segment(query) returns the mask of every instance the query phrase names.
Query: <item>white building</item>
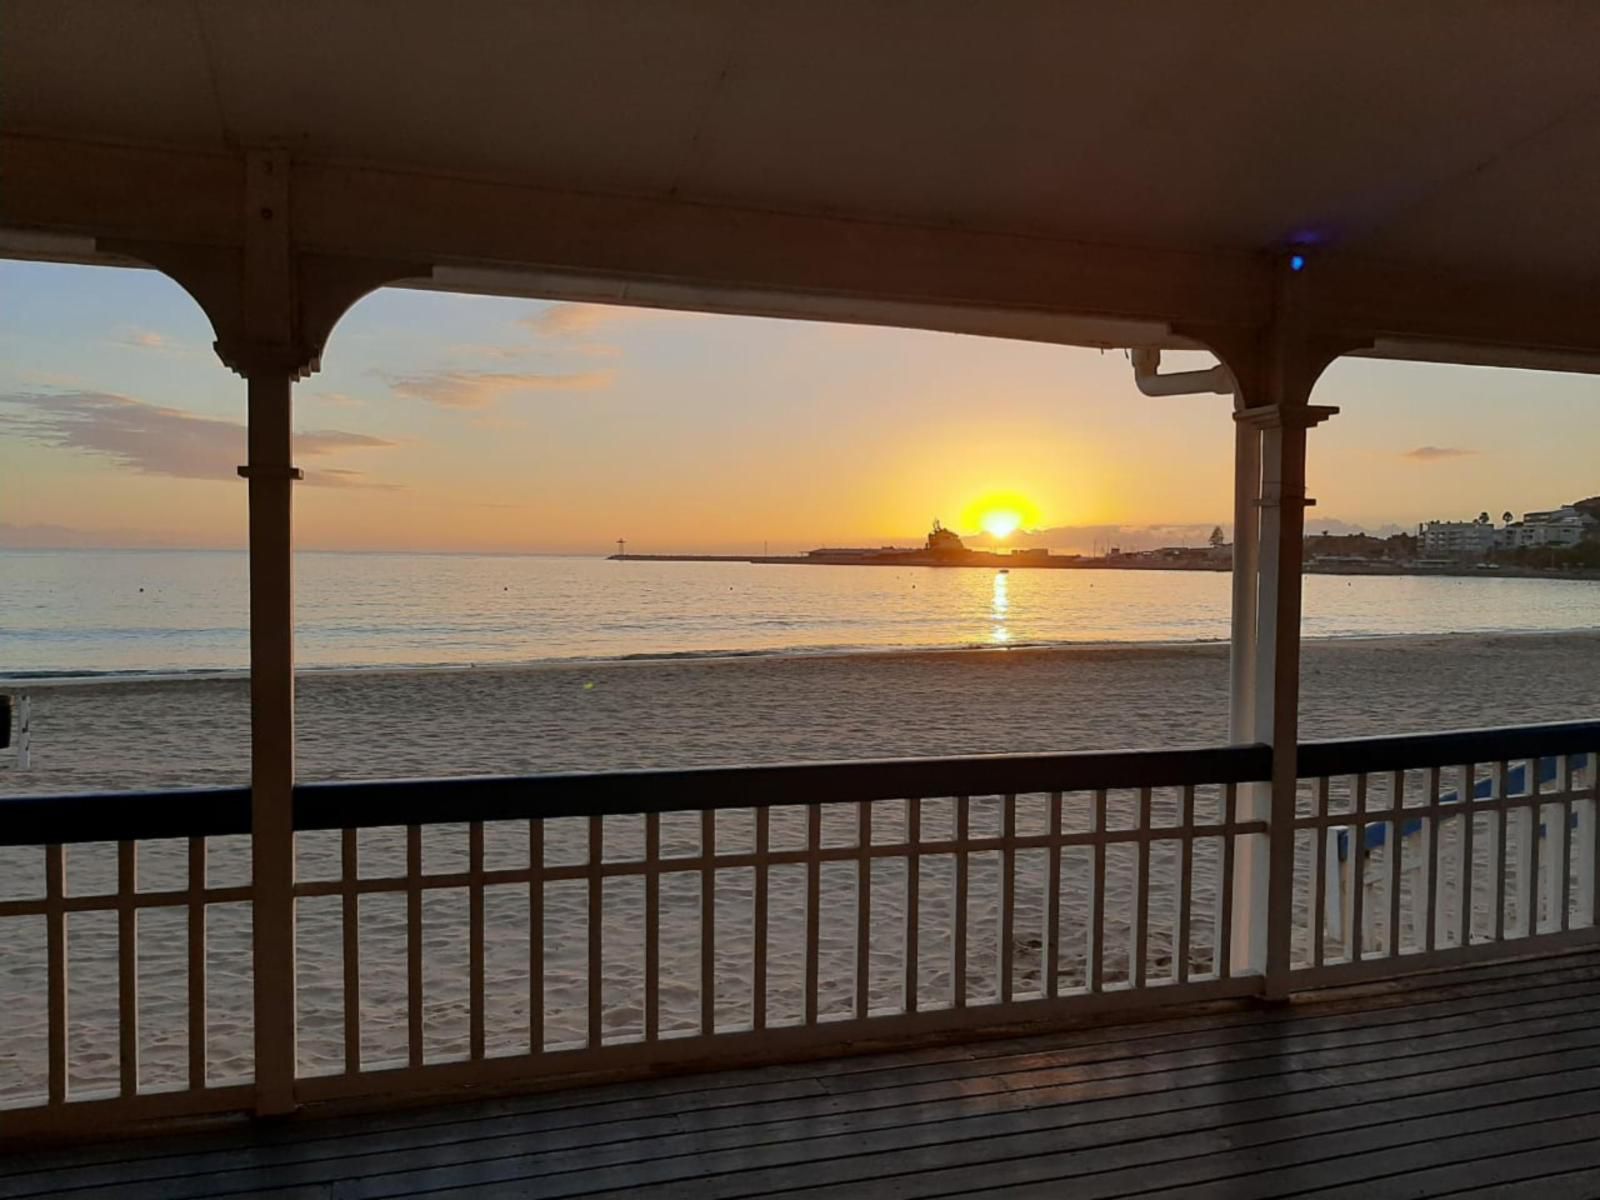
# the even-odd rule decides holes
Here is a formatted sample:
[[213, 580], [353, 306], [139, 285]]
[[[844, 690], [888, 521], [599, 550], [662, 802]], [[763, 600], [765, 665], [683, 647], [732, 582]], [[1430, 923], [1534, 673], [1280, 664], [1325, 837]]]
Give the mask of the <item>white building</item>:
[[1503, 548], [1571, 547], [1579, 544], [1595, 523], [1594, 518], [1568, 505], [1554, 510], [1524, 513], [1522, 521], [1508, 524], [1498, 532], [1497, 544]]
[[1430, 521], [1420, 526], [1418, 532], [1420, 553], [1423, 558], [1443, 558], [1482, 557], [1497, 545], [1497, 532], [1492, 523], [1481, 521]]

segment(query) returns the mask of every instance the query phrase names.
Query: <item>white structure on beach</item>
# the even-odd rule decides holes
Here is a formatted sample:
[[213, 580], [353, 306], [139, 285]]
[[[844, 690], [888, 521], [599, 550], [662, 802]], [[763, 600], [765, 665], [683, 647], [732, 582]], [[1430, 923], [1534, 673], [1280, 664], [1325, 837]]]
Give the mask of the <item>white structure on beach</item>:
[[1590, 514], [1569, 505], [1552, 510], [1525, 512], [1521, 521], [1508, 521], [1498, 529], [1485, 514], [1472, 521], [1429, 521], [1418, 527], [1419, 549], [1424, 558], [1482, 558], [1495, 549], [1566, 548], [1578, 545], [1600, 525]]
[[1496, 546], [1509, 549], [1554, 547], [1561, 548], [1577, 546], [1596, 526], [1595, 518], [1571, 506], [1564, 506], [1555, 510], [1525, 512], [1521, 521], [1509, 523], [1497, 532]]
[[1482, 557], [1497, 545], [1497, 532], [1492, 523], [1480, 519], [1475, 521], [1430, 521], [1420, 526], [1418, 532], [1420, 553], [1427, 558], [1462, 557]]

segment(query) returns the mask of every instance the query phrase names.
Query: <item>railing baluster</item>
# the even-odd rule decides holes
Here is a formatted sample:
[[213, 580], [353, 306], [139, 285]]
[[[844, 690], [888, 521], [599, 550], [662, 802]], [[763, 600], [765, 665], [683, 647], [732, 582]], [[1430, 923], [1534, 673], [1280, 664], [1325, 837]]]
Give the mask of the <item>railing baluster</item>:
[[859, 801], [857, 808], [857, 920], [855, 952], [855, 988], [854, 1011], [857, 1019], [865, 1019], [869, 1011], [871, 903], [871, 803]]
[[1014, 794], [1006, 794], [1003, 801], [1003, 822], [1000, 891], [1000, 1003], [1009, 1003], [1013, 998], [1015, 963], [1014, 944], [1016, 848], [1016, 803]]
[[755, 885], [753, 905], [752, 1026], [757, 1031], [766, 1028], [768, 951], [769, 869], [768, 860], [770, 836], [770, 808], [761, 805], [755, 812]]
[[118, 842], [118, 875], [117, 898], [118, 930], [118, 1005], [120, 1064], [120, 1093], [128, 1098], [138, 1093], [139, 1053], [137, 932], [137, 912], [134, 903], [137, 886], [137, 843], [132, 841]]
[[201, 1091], [207, 1085], [207, 1029], [208, 1021], [206, 987], [206, 909], [204, 895], [207, 858], [207, 846], [205, 837], [193, 837], [188, 842], [187, 936], [188, 1088]]
[[[1320, 968], [1324, 962], [1327, 915], [1327, 894], [1329, 861], [1328, 846], [1331, 837], [1336, 836], [1330, 829], [1322, 826], [1315, 826], [1313, 852], [1314, 891], [1313, 906], [1310, 916], [1312, 924], [1312, 965]], [[1327, 815], [1328, 781], [1327, 776], [1318, 776], [1314, 783], [1313, 816], [1319, 818]]]
[[[1548, 932], [1560, 932], [1566, 928], [1562, 898], [1568, 894], [1567, 831], [1570, 814], [1567, 802], [1568, 791], [1564, 756], [1556, 755], [1553, 759], [1552, 790], [1541, 793], [1549, 798], [1540, 809], [1546, 847], [1545, 859], [1547, 867], [1543, 874], [1543, 908], [1548, 914]], [[1538, 775], [1542, 776], [1543, 762], [1541, 758]], [[1552, 809], [1553, 815], [1544, 817]]]
[[544, 839], [544, 821], [538, 818], [529, 821], [529, 985], [529, 1022], [530, 1054], [543, 1053], [545, 1043], [544, 940]]
[[715, 897], [716, 810], [707, 809], [702, 811], [701, 832], [701, 898], [700, 983], [702, 1000], [700, 1030], [703, 1035], [713, 1035], [716, 1027], [716, 979], [715, 964], [716, 942]]
[[1551, 889], [1557, 894], [1557, 904], [1559, 908], [1559, 920], [1556, 924], [1557, 929], [1565, 933], [1570, 927], [1571, 888], [1570, 833], [1572, 818], [1571, 778], [1567, 756], [1558, 754], [1555, 758], [1556, 768], [1556, 780], [1561, 796], [1558, 807], [1560, 815], [1559, 830], [1559, 840], [1555, 843], [1556, 853], [1555, 862], [1559, 871], [1559, 885]]
[[1062, 852], [1060, 840], [1062, 829], [1062, 794], [1058, 790], [1050, 793], [1049, 810], [1049, 843], [1045, 899], [1045, 941], [1042, 988], [1045, 998], [1056, 999], [1059, 994], [1060, 955], [1060, 879]]
[[903, 1006], [904, 1012], [913, 1013], [919, 1009], [920, 877], [920, 844], [921, 798], [907, 798], [906, 813], [907, 875]]
[[1222, 845], [1222, 866], [1218, 889], [1218, 927], [1214, 941], [1217, 951], [1217, 967], [1216, 974], [1219, 979], [1232, 978], [1232, 917], [1234, 897], [1233, 876], [1236, 836], [1233, 832], [1237, 810], [1237, 784], [1229, 782], [1224, 789], [1224, 835]]
[[343, 829], [341, 833], [341, 914], [343, 953], [344, 1066], [345, 1074], [358, 1074], [361, 1068], [361, 1010], [359, 911], [359, 895], [356, 889], [358, 874], [358, 842], [356, 829]]
[[47, 1074], [48, 1102], [54, 1106], [66, 1102], [68, 1074], [66, 1044], [67, 1009], [67, 933], [65, 903], [65, 847], [59, 843], [45, 846], [46, 880], [47, 965]]
[[1402, 911], [1401, 900], [1405, 851], [1404, 846], [1404, 774], [1398, 771], [1389, 773], [1391, 803], [1386, 872], [1388, 888], [1388, 957], [1394, 957], [1400, 954]]
[[807, 867], [804, 1021], [808, 1027], [818, 1022], [819, 995], [820, 891], [821, 807], [814, 802], [807, 807]]
[[592, 815], [589, 819], [588, 842], [587, 933], [586, 975], [587, 979], [587, 1045], [592, 1048], [603, 1044], [603, 907], [604, 817]]
[[1524, 780], [1530, 799], [1523, 811], [1526, 815], [1526, 835], [1523, 840], [1527, 847], [1527, 875], [1522, 885], [1523, 893], [1527, 898], [1526, 906], [1527, 918], [1524, 923], [1524, 935], [1531, 937], [1539, 933], [1540, 913], [1541, 845], [1541, 827], [1543, 823], [1543, 807], [1541, 801], [1538, 758], [1531, 758], [1525, 761]]
[[423, 1061], [423, 1006], [421, 878], [422, 866], [420, 825], [409, 825], [407, 829], [406, 852], [407, 918], [407, 1000], [408, 1022], [408, 1061], [412, 1067], [421, 1066]]
[[1506, 804], [1510, 783], [1508, 762], [1502, 761], [1495, 764], [1493, 793], [1498, 801], [1491, 826], [1493, 844], [1493, 879], [1494, 893], [1493, 916], [1493, 939], [1497, 942], [1504, 940], [1506, 910], [1505, 887], [1505, 863], [1509, 815]]
[[1180, 819], [1182, 831], [1180, 874], [1177, 901], [1177, 916], [1176, 945], [1174, 949], [1173, 979], [1180, 984], [1187, 982], [1190, 968], [1191, 930], [1194, 824], [1194, 785], [1190, 783], [1183, 786]]
[[1437, 941], [1439, 898], [1441, 887], [1439, 871], [1439, 857], [1442, 832], [1440, 817], [1439, 770], [1437, 766], [1427, 768], [1427, 802], [1431, 810], [1426, 820], [1428, 856], [1427, 869], [1425, 950], [1431, 954], [1436, 948]]
[[1152, 831], [1151, 788], [1145, 785], [1139, 789], [1139, 833], [1137, 866], [1138, 876], [1133, 930], [1129, 948], [1131, 959], [1129, 977], [1131, 987], [1141, 988], [1145, 987], [1148, 952], [1151, 835]]
[[1089, 912], [1089, 964], [1088, 981], [1090, 993], [1103, 992], [1104, 974], [1104, 937], [1106, 874], [1106, 848], [1104, 837], [1106, 829], [1107, 795], [1105, 788], [1095, 790], [1092, 823], [1093, 832], [1098, 835], [1093, 852], [1093, 874]]
[[1368, 776], [1363, 772], [1355, 776], [1354, 822], [1351, 841], [1352, 880], [1351, 887], [1351, 927], [1346, 932], [1347, 959], [1353, 963], [1360, 962], [1364, 953], [1365, 845], [1365, 819], [1367, 804]]
[[967, 951], [969, 843], [969, 797], [959, 796], [956, 805], [956, 835], [955, 864], [956, 884], [953, 913], [952, 962], [952, 1003], [955, 1008], [964, 1008], [967, 1002]]
[[1463, 826], [1460, 840], [1461, 852], [1461, 868], [1458, 884], [1458, 905], [1457, 946], [1466, 948], [1471, 942], [1475, 889], [1475, 825], [1476, 782], [1475, 763], [1464, 763], [1461, 768], [1461, 793], [1460, 798]]
[[660, 998], [660, 817], [656, 813], [646, 814], [645, 879], [645, 1038], [649, 1043], [659, 1038]]
[[470, 822], [468, 831], [469, 847], [469, 1056], [475, 1061], [485, 1058], [485, 998], [484, 831], [482, 822]]
[[1579, 909], [1582, 916], [1591, 928], [1600, 924], [1600, 912], [1596, 903], [1600, 898], [1600, 889], [1596, 885], [1597, 839], [1600, 835], [1600, 757], [1592, 751], [1587, 754], [1588, 768], [1588, 783], [1585, 789], [1586, 795], [1581, 801], [1580, 818], [1582, 835], [1578, 840]]

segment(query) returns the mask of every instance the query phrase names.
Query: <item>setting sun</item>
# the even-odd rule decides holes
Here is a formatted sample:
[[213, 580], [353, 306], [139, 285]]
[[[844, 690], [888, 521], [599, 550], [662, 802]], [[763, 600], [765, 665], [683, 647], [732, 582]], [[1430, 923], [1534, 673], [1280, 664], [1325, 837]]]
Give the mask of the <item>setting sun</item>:
[[981, 519], [981, 526], [984, 531], [997, 538], [1005, 538], [1017, 530], [1021, 523], [1021, 517], [1017, 512], [1010, 510], [992, 510], [984, 514]]
[[989, 487], [975, 492], [961, 510], [961, 528], [981, 532], [996, 540], [1003, 540], [1020, 531], [1037, 528], [1040, 522], [1040, 513], [1036, 504], [1026, 495], [1015, 489]]

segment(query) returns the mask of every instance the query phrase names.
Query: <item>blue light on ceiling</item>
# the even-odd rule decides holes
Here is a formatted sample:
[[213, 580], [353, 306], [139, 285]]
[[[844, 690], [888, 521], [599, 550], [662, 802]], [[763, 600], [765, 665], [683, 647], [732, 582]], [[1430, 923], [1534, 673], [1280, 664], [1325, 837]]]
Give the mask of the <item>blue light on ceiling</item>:
[[1297, 272], [1303, 270], [1306, 264], [1305, 256], [1298, 254], [1290, 256], [1289, 264], [1292, 271]]

